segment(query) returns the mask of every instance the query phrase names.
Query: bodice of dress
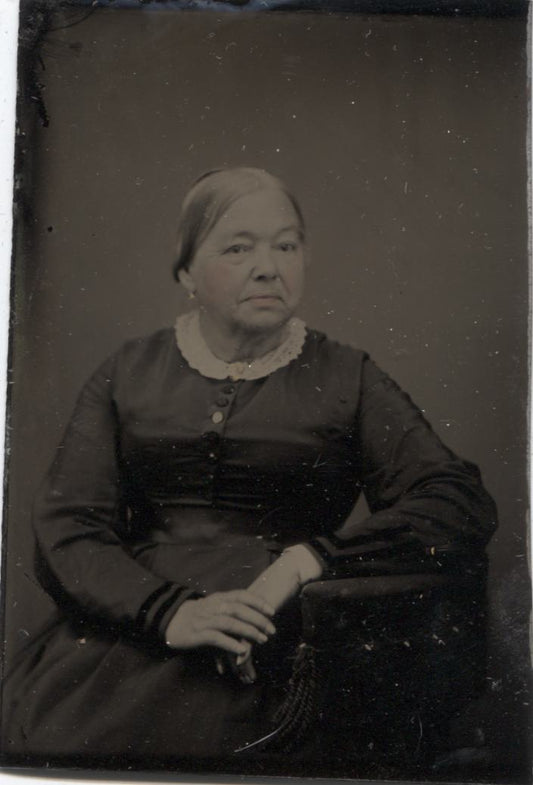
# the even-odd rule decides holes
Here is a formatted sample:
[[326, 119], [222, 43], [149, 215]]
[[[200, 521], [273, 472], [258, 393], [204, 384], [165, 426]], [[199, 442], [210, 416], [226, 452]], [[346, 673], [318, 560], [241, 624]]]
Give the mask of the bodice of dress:
[[[328, 378], [328, 371], [313, 361], [313, 337], [296, 360], [264, 378], [250, 381], [214, 380], [188, 367], [176, 346], [163, 335], [157, 350], [131, 370], [127, 384], [115, 392], [115, 403], [120, 425], [120, 464], [126, 501], [131, 513], [131, 536], [144, 536], [143, 528], [175, 530], [173, 536], [184, 537], [180, 530], [183, 508], [204, 508], [203, 520], [217, 519], [217, 515], [207, 515], [207, 510], [233, 511], [231, 531], [241, 528], [292, 542], [338, 527], [348, 515], [358, 495], [357, 458], [354, 437], [357, 401], [356, 386], [344, 394]], [[198, 521], [189, 535], [195, 537], [201, 525]]]

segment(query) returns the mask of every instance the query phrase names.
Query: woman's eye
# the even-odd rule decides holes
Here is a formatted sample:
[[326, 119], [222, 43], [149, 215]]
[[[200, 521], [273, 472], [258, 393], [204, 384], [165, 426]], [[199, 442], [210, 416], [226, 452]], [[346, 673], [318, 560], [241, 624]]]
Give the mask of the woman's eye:
[[295, 252], [297, 249], [298, 245], [294, 242], [289, 241], [285, 241], [278, 244], [278, 249], [285, 253], [290, 252]]
[[242, 254], [249, 250], [249, 246], [242, 244], [234, 244], [226, 249], [223, 254], [233, 255], [237, 255]]

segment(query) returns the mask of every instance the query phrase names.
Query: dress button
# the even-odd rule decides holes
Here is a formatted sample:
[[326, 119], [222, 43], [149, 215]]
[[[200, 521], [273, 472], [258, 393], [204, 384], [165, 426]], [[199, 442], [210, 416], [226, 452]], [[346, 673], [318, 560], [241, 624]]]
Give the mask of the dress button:
[[219, 397], [216, 401], [216, 405], [222, 407], [223, 407], [227, 406], [229, 402], [227, 398], [221, 397]]
[[212, 414], [211, 418], [212, 422], [216, 424], [220, 424], [223, 420], [224, 418], [224, 414], [220, 411], [216, 411]]
[[232, 395], [235, 391], [235, 387], [232, 385], [227, 385], [223, 387], [223, 393], [227, 395]]

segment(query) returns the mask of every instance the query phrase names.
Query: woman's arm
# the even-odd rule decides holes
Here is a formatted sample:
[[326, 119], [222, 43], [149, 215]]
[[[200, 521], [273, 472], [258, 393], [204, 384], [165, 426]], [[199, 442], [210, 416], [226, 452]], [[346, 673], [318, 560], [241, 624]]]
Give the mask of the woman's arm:
[[[304, 583], [316, 578], [431, 571], [458, 567], [463, 570], [466, 561], [472, 567], [483, 558], [483, 549], [497, 525], [497, 512], [493, 501], [483, 486], [478, 469], [472, 464], [459, 458], [441, 442], [412, 400], [364, 354], [361, 370], [360, 393], [354, 430], [349, 434], [358, 466], [358, 474], [371, 514], [362, 521], [350, 521], [331, 534], [326, 533], [298, 546], [302, 554], [306, 548], [314, 562]], [[267, 569], [262, 596], [267, 597], [279, 592], [288, 599], [297, 591], [298, 581], [293, 560], [281, 562], [275, 576]]]
[[365, 520], [346, 524], [332, 535], [317, 537], [309, 543], [332, 575], [341, 572], [395, 571], [438, 568], [451, 559], [480, 555], [497, 525], [497, 512], [493, 501], [484, 488], [477, 467], [457, 457], [442, 443], [411, 399], [367, 357], [363, 363], [360, 398], [354, 435], [354, 449], [357, 453], [362, 486], [371, 514]]
[[39, 551], [49, 571], [54, 597], [63, 607], [79, 614], [80, 607], [87, 616], [129, 633], [161, 637], [169, 621], [183, 601], [194, 595], [189, 589], [156, 576], [138, 564], [128, 552], [119, 534], [122, 514], [119, 470], [120, 428], [112, 393], [116, 361], [111, 357], [91, 378], [81, 392], [72, 417], [52, 465], [35, 501], [33, 520]]

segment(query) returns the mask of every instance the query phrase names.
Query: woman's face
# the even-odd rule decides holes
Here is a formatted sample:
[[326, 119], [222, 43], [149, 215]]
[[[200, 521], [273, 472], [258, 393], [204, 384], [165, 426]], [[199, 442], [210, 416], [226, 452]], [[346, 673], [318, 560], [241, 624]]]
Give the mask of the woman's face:
[[275, 188], [266, 188], [236, 200], [222, 216], [199, 247], [188, 270], [180, 270], [180, 280], [189, 291], [194, 291], [200, 307], [213, 326], [230, 333], [271, 332], [282, 327], [293, 314], [301, 298], [304, 275], [304, 245], [299, 221], [290, 200], [283, 192]]

